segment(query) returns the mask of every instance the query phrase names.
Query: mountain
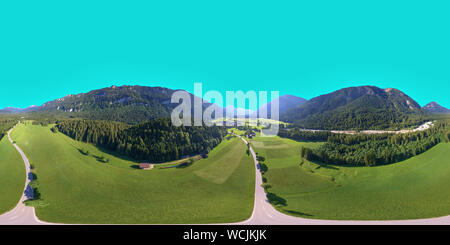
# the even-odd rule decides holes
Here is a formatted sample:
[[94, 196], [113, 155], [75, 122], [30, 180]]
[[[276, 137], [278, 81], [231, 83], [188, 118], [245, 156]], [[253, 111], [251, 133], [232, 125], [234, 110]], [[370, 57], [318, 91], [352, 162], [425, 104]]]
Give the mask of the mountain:
[[[149, 121], [158, 118], [169, 118], [173, 109], [179, 104], [175, 103], [171, 103], [171, 96], [176, 90], [160, 87], [132, 86], [114, 86], [75, 95], [69, 95], [62, 98], [51, 101], [33, 109], [34, 112], [54, 114], [62, 116], [102, 120], [107, 120], [123, 122], [134, 124]], [[211, 103], [204, 103], [203, 108], [208, 107]], [[194, 95], [190, 94], [192, 103], [193, 104]]]
[[[306, 100], [306, 99], [292, 95], [283, 95], [278, 98], [279, 100], [279, 115], [283, 114], [285, 112], [290, 109], [300, 105], [308, 100]], [[273, 102], [273, 100], [270, 102], [265, 104], [267, 109], [267, 115], [266, 119], [271, 117], [271, 106]], [[257, 113], [258, 117], [262, 117], [263, 112], [262, 110], [264, 109], [260, 108], [256, 113]]]
[[13, 114], [18, 113], [29, 112], [34, 110], [39, 107], [33, 105], [32, 106], [25, 108], [7, 107], [3, 109], [0, 109], [0, 114]]
[[446, 114], [450, 113], [450, 109], [448, 109], [439, 105], [437, 102], [431, 102], [429, 103], [423, 107], [423, 111], [424, 110], [431, 113], [438, 114]]
[[409, 127], [415, 125], [422, 120], [422, 116], [424, 113], [419, 104], [407, 95], [399, 90], [391, 88], [383, 89], [373, 86], [363, 86], [359, 87], [351, 87], [338, 90], [334, 92], [316, 97], [294, 108], [289, 109], [281, 115], [281, 120], [293, 123], [298, 126], [306, 128], [321, 129], [354, 129], [358, 130], [367, 129], [379, 129]]
[[19, 113], [23, 111], [23, 109], [21, 108], [9, 107], [7, 107], [2, 109], [1, 108], [0, 113], [4, 114], [15, 113]]
[[255, 112], [249, 109], [237, 108], [231, 105], [230, 105], [226, 107], [225, 107], [223, 111], [225, 117], [227, 114], [227, 112], [233, 111], [233, 112], [236, 118], [237, 114], [238, 116], [238, 113], [241, 113], [247, 117], [248, 116], [254, 113], [256, 113]]

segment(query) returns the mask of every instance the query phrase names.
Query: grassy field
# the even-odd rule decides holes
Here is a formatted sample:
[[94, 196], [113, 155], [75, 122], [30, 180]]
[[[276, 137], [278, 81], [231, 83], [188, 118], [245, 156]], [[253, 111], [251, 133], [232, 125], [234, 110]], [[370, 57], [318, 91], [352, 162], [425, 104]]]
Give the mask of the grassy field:
[[385, 220], [425, 218], [442, 216], [450, 214], [450, 144], [441, 143], [423, 154], [396, 164], [374, 167], [346, 167], [327, 165], [320, 165], [309, 162], [300, 165], [299, 151], [301, 145], [307, 144], [312, 148], [321, 143], [303, 143], [277, 137], [257, 137], [251, 141], [254, 148], [260, 155], [265, 156], [269, 171], [265, 174], [266, 182], [272, 187], [268, 190], [285, 200], [285, 206], [279, 205], [277, 209], [287, 214], [309, 218], [341, 220]]
[[[246, 148], [243, 142], [237, 138], [224, 141], [209, 154], [209, 158], [200, 160], [185, 168], [143, 170], [137, 169], [136, 163], [101, 150], [91, 145], [75, 141], [60, 133], [55, 134], [50, 131], [50, 127], [36, 126], [29, 124], [19, 125], [12, 136], [27, 155], [36, 172], [42, 199], [50, 205], [36, 208], [36, 212], [39, 218], [45, 221], [63, 223], [76, 223], [151, 224], [214, 223], [237, 222], [249, 218], [252, 212], [254, 197], [254, 166], [250, 157], [246, 155]], [[108, 158], [110, 163], [102, 163], [96, 159], [102, 156]], [[81, 154], [80, 149], [89, 150], [89, 155]]]
[[26, 175], [25, 166], [20, 155], [11, 143], [8, 140], [6, 135], [0, 142], [0, 210], [0, 214], [4, 213], [12, 209], [16, 206], [19, 201], [24, 189]]

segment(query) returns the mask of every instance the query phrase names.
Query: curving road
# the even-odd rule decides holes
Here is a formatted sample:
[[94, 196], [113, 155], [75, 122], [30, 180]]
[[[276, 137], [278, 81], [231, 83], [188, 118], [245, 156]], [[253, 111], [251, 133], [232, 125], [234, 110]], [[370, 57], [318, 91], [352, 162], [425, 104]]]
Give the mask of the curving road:
[[[447, 216], [435, 218], [410, 220], [375, 221], [353, 221], [331, 220], [308, 219], [286, 215], [278, 211], [271, 205], [267, 199], [265, 191], [262, 185], [262, 176], [258, 168], [258, 163], [254, 149], [250, 145], [250, 151], [253, 157], [256, 171], [255, 192], [254, 208], [251, 216], [248, 220], [235, 224], [240, 225], [450, 225], [450, 216]], [[246, 144], [248, 143], [245, 139], [239, 136]]]
[[17, 150], [20, 154], [24, 162], [26, 169], [26, 175], [27, 177], [25, 183], [25, 187], [24, 192], [19, 202], [15, 208], [8, 212], [0, 216], [0, 225], [34, 225], [49, 224], [39, 220], [35, 214], [35, 210], [34, 207], [29, 207], [24, 205], [23, 202], [33, 195], [31, 189], [28, 185], [32, 178], [30, 171], [30, 165], [28, 160], [26, 156], [22, 150], [17, 146], [11, 138], [10, 134], [15, 127], [9, 130], [7, 134], [9, 140]]
[[[256, 171], [255, 178], [255, 196], [253, 212], [251, 216], [248, 220], [238, 223], [234, 223], [230, 225], [450, 225], [450, 216], [426, 219], [408, 220], [378, 221], [346, 221], [309, 219], [291, 216], [279, 212], [268, 202], [264, 188], [262, 186], [262, 176], [258, 168], [258, 163], [254, 149], [250, 145], [250, 151], [253, 157]], [[10, 133], [14, 128], [8, 131], [8, 139], [14, 146], [21, 155], [25, 165], [28, 178], [26, 178], [24, 193], [16, 207], [12, 210], [0, 216], [0, 225], [47, 225], [51, 223], [40, 221], [35, 214], [35, 209], [24, 205], [23, 203], [31, 194], [27, 188], [30, 181], [30, 165], [26, 156], [23, 152], [14, 142], [11, 138]], [[245, 139], [239, 136], [245, 144], [249, 143]]]
[[[433, 121], [429, 121], [427, 122], [426, 122], [414, 129], [406, 129], [394, 131], [390, 130], [364, 130], [360, 131], [346, 130], [331, 130], [311, 129], [298, 129], [299, 131], [310, 132], [329, 132], [337, 134], [348, 134], [352, 135], [357, 134], [386, 134], [384, 133], [393, 134], [402, 134], [416, 132], [420, 131], [424, 131], [428, 129], [433, 126]], [[290, 130], [292, 129], [287, 129]]]

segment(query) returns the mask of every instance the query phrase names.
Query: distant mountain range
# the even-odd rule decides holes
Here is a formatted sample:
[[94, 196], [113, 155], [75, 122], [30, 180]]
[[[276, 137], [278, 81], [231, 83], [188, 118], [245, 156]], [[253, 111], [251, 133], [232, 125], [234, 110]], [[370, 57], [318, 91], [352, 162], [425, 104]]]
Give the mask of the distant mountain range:
[[[24, 109], [8, 107], [0, 111], [0, 113], [14, 113], [35, 112], [62, 115], [92, 119], [97, 119], [117, 121], [131, 123], [137, 123], [151, 120], [157, 118], [170, 117], [170, 113], [178, 105], [170, 103], [172, 95], [176, 90], [160, 87], [130, 86], [113, 86], [110, 87], [91, 91], [87, 93], [83, 93], [74, 95], [69, 95], [46, 103], [41, 106], [34, 106]], [[291, 95], [279, 96], [280, 113], [299, 104], [307, 100]], [[224, 117], [227, 111], [233, 111], [235, 115], [242, 113], [247, 116], [253, 115], [257, 112], [232, 106], [223, 107]], [[270, 107], [272, 102], [267, 103], [270, 117]], [[208, 107], [212, 104], [205, 102], [204, 108]], [[193, 100], [194, 95], [190, 94]]]
[[[393, 88], [383, 89], [372, 86], [360, 86], [341, 89], [331, 93], [322, 95], [308, 100], [291, 95], [284, 95], [279, 97], [280, 120], [295, 124], [299, 127], [321, 129], [378, 129], [396, 127], [402, 127], [414, 125], [423, 120], [423, 116], [432, 113], [449, 113], [450, 111], [434, 102], [428, 104], [422, 108], [417, 102], [401, 91]], [[75, 95], [69, 95], [59, 99], [45, 103], [41, 106], [34, 106], [23, 109], [10, 107], [0, 110], [0, 113], [44, 113], [63, 116], [116, 121], [124, 122], [133, 124], [159, 118], [170, 117], [171, 111], [178, 105], [170, 103], [172, 95], [176, 90], [160, 87], [130, 86], [114, 86]], [[233, 110], [236, 116], [238, 111], [242, 111], [246, 116], [256, 114], [262, 117], [261, 110], [255, 111], [240, 109], [230, 106], [223, 109], [224, 113], [228, 110]], [[267, 103], [268, 118], [271, 118], [271, 102]], [[209, 107], [211, 103], [205, 103], [204, 108]], [[192, 100], [194, 95], [190, 94]]]
[[391, 88], [383, 89], [373, 86], [362, 86], [346, 88], [327, 94], [316, 97], [309, 100], [294, 108], [289, 109], [281, 115], [281, 120], [293, 123], [300, 127], [322, 129], [376, 129], [389, 128], [393, 126], [406, 126], [415, 125], [420, 119], [425, 112], [417, 102], [399, 90]]
[[431, 113], [438, 114], [448, 114], [450, 113], [450, 109], [448, 109], [439, 105], [437, 102], [431, 102], [429, 103], [423, 107], [424, 110]]
[[[279, 115], [281, 115], [290, 109], [298, 106], [302, 104], [307, 101], [306, 99], [299, 97], [291, 95], [283, 95], [278, 98], [279, 108]], [[265, 116], [265, 118], [271, 118], [271, 106], [273, 102], [273, 100], [265, 105], [267, 109], [267, 116]], [[261, 108], [256, 112], [258, 117], [264, 117], [263, 115], [263, 109]]]
[[[278, 97], [279, 109], [279, 113], [280, 115], [289, 109], [293, 108], [303, 103], [308, 100], [296, 96], [290, 95], [281, 95], [283, 96]], [[253, 116], [260, 117], [271, 118], [271, 107], [274, 100], [271, 101], [265, 104], [267, 111], [266, 116], [263, 116], [263, 109], [262, 109], [264, 106], [255, 111], [247, 109], [237, 108], [233, 106], [227, 106], [224, 111], [228, 111], [230, 110], [234, 111], [234, 114], [237, 115], [237, 113], [241, 113], [246, 115], [247, 116]]]
[[[170, 117], [171, 112], [178, 105], [171, 103], [171, 96], [176, 90], [160, 87], [130, 86], [113, 86], [75, 95], [70, 95], [46, 103], [41, 106], [20, 110], [5, 109], [0, 112], [1, 113], [35, 112], [82, 118], [117, 121], [135, 124], [136, 123], [143, 122], [158, 118], [165, 118]], [[209, 103], [204, 103], [204, 108], [212, 105]], [[194, 95], [190, 94], [193, 102]]]
[[38, 108], [40, 107], [33, 105], [32, 106], [25, 108], [7, 107], [3, 109], [0, 109], [0, 113], [7, 114], [21, 113], [25, 112], [29, 112], [37, 109]]
[[224, 115], [225, 117], [227, 112], [233, 112], [235, 116], [236, 115], [240, 115], [242, 114], [246, 116], [253, 115], [251, 114], [255, 113], [255, 112], [249, 109], [237, 108], [233, 106], [229, 105], [231, 106], [228, 106], [223, 109]]

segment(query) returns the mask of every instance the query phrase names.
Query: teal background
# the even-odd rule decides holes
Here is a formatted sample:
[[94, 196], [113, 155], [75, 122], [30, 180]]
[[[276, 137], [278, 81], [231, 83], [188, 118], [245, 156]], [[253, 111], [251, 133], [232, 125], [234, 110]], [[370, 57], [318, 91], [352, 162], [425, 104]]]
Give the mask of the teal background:
[[208, 1], [94, 1], [1, 1], [0, 6], [0, 81], [1, 85], [0, 108], [8, 106], [23, 107], [40, 104], [66, 95], [114, 85], [133, 84], [184, 89], [193, 92], [193, 82], [202, 82], [205, 90], [279, 90], [281, 94], [292, 94], [308, 99], [347, 86], [370, 85], [398, 88], [417, 100], [422, 106], [432, 100], [450, 108], [450, 30], [449, 1], [279, 1]]

